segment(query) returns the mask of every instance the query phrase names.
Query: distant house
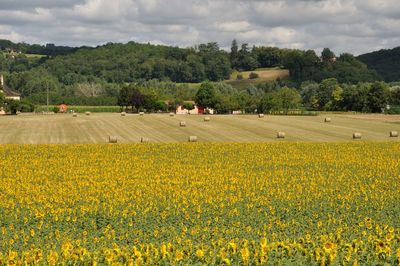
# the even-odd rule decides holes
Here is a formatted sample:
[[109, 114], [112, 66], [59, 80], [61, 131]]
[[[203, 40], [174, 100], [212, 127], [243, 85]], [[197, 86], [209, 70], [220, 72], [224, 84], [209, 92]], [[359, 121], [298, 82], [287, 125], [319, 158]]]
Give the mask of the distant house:
[[67, 113], [68, 110], [68, 106], [67, 105], [63, 103], [64, 104], [60, 104], [59, 107], [59, 113]]
[[198, 108], [194, 101], [188, 101], [184, 103], [189, 103], [193, 105], [194, 109], [190, 110], [187, 109], [183, 106], [185, 105], [178, 105], [176, 109], [176, 114], [198, 114]]
[[[333, 63], [337, 61], [337, 58], [336, 57], [332, 57], [332, 58], [328, 60], [332, 63]], [[324, 61], [322, 56], [319, 57], [320, 62], [323, 62]]]
[[190, 110], [186, 109], [183, 105], [178, 105], [176, 109], [176, 114], [192, 114], [190, 115], [197, 114], [214, 114], [214, 110], [210, 108], [206, 108], [202, 107], [196, 105], [194, 101], [189, 101], [185, 103], [192, 103], [194, 107], [194, 109]]
[[244, 111], [240, 110], [236, 110], [232, 111], [232, 114], [235, 115], [239, 115], [244, 114]]
[[20, 94], [16, 92], [11, 89], [5, 84], [3, 75], [1, 75], [0, 78], [0, 92], [3, 93], [6, 99], [18, 100], [18, 102], [21, 98], [21, 96]]

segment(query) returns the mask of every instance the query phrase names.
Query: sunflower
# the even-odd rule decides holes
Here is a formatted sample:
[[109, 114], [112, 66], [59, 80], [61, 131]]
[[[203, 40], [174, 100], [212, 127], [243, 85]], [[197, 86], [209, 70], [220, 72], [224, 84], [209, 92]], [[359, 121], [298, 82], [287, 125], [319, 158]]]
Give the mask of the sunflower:
[[327, 253], [331, 253], [336, 249], [336, 245], [334, 243], [330, 242], [326, 242], [323, 247], [324, 251]]
[[243, 247], [241, 250], [241, 255], [244, 262], [247, 263], [249, 259], [250, 253], [247, 247]]
[[204, 256], [204, 251], [202, 249], [198, 249], [196, 252], [196, 256], [200, 259], [202, 259]]
[[55, 251], [50, 251], [50, 252], [47, 257], [48, 258], [46, 258], [49, 265], [56, 265], [58, 258], [58, 253]]
[[183, 259], [183, 255], [184, 255], [182, 251], [178, 250], [176, 250], [175, 257], [175, 261], [177, 262], [182, 260]]

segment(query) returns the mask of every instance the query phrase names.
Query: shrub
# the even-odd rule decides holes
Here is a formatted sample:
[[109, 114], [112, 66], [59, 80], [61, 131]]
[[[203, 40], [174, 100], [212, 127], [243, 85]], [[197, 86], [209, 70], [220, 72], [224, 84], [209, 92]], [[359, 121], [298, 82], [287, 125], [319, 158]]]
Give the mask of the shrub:
[[237, 74], [237, 80], [243, 80], [243, 75], [241, 74]]
[[255, 79], [259, 78], [259, 75], [257, 73], [253, 72], [251, 72], [249, 76], [249, 79]]
[[18, 108], [20, 112], [33, 112], [35, 109], [35, 107], [33, 103], [26, 99], [24, 99], [19, 102], [19, 108]]
[[400, 106], [392, 106], [390, 109], [386, 110], [385, 111], [386, 114], [400, 114]]
[[5, 102], [5, 108], [6, 112], [8, 112], [12, 114], [16, 114], [19, 110], [19, 106], [20, 102], [15, 100], [9, 99], [8, 98]]

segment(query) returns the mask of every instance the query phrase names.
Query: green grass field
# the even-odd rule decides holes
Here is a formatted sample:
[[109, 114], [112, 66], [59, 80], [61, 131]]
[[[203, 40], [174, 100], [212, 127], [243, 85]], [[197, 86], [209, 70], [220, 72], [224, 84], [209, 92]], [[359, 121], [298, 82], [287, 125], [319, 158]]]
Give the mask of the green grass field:
[[[362, 140], [383, 141], [398, 141], [400, 138], [389, 138], [389, 131], [400, 131], [400, 116], [370, 115], [330, 115], [332, 123], [324, 123], [324, 116], [267, 116], [260, 118], [254, 115], [235, 116], [231, 115], [221, 115], [211, 116], [211, 122], [204, 122], [204, 116], [198, 116], [176, 115], [172, 118], [167, 114], [146, 114], [142, 116], [135, 114], [128, 114], [124, 117], [117, 113], [93, 113], [89, 116], [80, 113], [77, 118], [69, 114], [4, 116], [0, 118], [0, 144], [14, 143], [18, 144], [61, 143], [106, 143], [109, 135], [117, 136], [119, 143], [126, 143], [139, 142], [141, 137], [146, 137], [152, 142], [186, 142], [189, 136], [193, 135], [197, 136], [199, 142], [254, 142], [275, 141], [352, 141], [352, 134], [359, 131], [362, 135]], [[277, 140], [276, 135], [278, 131], [286, 132], [286, 138], [282, 140]], [[179, 127], [179, 121], [186, 121], [187, 127]]]

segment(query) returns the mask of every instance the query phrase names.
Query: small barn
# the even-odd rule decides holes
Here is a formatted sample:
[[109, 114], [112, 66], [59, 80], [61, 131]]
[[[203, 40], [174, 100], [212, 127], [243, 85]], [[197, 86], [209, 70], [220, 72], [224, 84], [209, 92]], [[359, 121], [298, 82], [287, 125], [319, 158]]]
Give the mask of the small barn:
[[64, 104], [60, 104], [59, 107], [59, 113], [67, 113], [68, 110], [68, 106], [67, 105], [63, 103]]

